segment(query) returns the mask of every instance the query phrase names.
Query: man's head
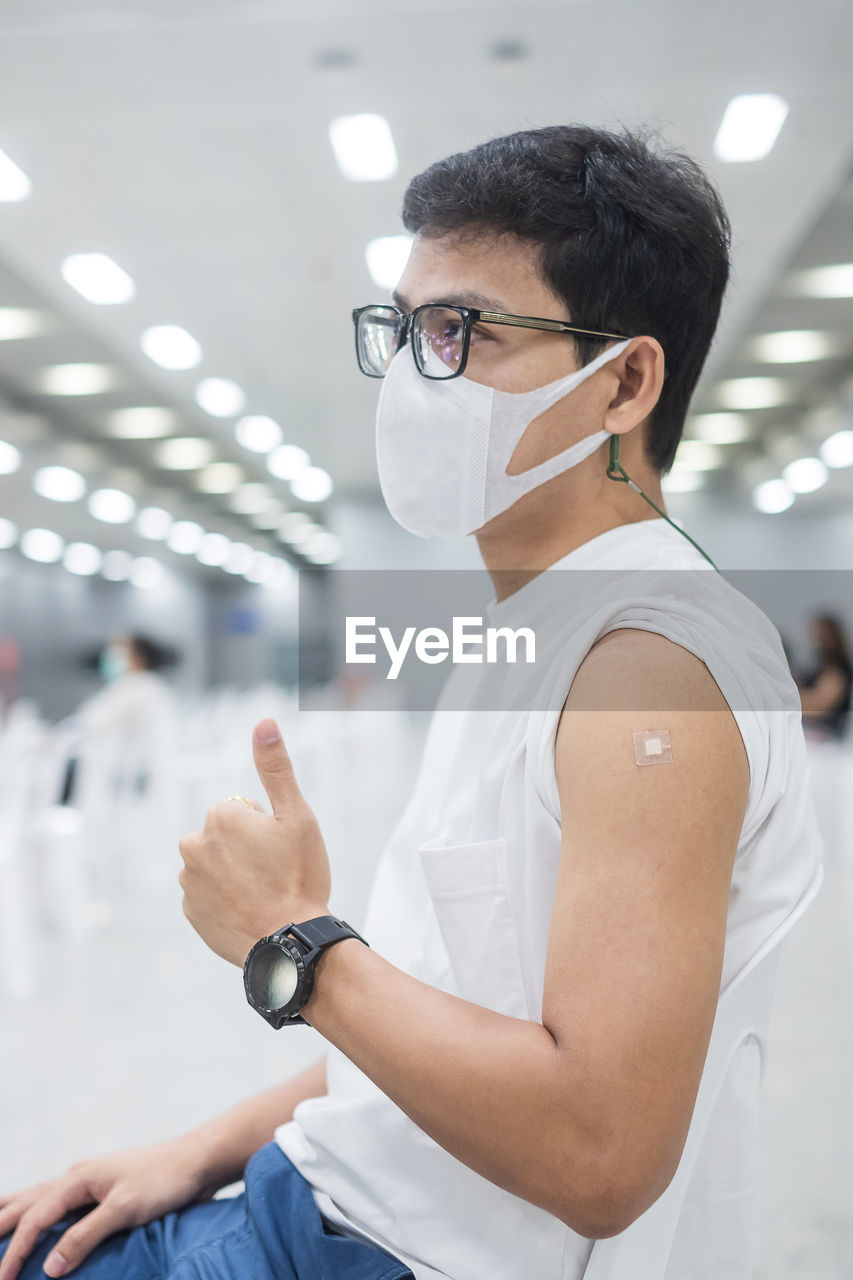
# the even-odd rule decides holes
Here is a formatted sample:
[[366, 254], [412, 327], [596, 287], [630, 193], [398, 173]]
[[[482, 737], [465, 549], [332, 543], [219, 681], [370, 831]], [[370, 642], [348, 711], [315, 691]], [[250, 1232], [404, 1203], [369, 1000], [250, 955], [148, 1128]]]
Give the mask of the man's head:
[[[661, 471], [671, 466], [691, 396], [710, 346], [728, 276], [730, 227], [720, 198], [697, 164], [682, 153], [655, 152], [639, 134], [616, 134], [581, 126], [553, 126], [499, 138], [436, 163], [410, 183], [403, 206], [404, 224], [424, 241], [451, 238], [456, 244], [469, 240], [481, 255], [490, 241], [513, 237], [527, 254], [542, 283], [565, 310], [561, 317], [589, 329], [656, 338], [665, 353], [667, 377], [649, 421], [647, 446], [652, 464]], [[578, 360], [585, 363], [603, 349], [598, 339], [573, 338]]]

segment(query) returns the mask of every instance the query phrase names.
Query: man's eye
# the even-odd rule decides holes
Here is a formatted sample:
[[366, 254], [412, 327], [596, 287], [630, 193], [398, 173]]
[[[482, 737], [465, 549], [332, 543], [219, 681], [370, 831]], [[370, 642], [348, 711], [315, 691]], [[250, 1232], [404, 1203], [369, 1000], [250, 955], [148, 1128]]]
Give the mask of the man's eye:
[[484, 340], [495, 341], [495, 336], [486, 325], [473, 325], [471, 335], [472, 341], [482, 342]]

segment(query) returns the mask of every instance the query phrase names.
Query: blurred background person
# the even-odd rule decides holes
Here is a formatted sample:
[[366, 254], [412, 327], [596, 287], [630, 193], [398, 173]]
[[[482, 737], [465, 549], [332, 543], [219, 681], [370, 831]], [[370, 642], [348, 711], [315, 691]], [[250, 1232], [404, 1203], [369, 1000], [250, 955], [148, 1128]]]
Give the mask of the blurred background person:
[[836, 741], [844, 739], [848, 733], [853, 683], [853, 663], [850, 656], [850, 646], [840, 620], [833, 614], [818, 614], [810, 621], [810, 634], [815, 656], [813, 669], [799, 678], [804, 724], [813, 735]]

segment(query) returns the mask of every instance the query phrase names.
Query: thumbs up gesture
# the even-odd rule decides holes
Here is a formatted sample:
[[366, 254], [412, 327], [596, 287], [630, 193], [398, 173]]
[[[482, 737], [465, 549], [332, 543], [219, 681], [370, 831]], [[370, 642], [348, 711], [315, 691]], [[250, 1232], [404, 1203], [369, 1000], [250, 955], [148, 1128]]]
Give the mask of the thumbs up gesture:
[[184, 865], [178, 877], [183, 893], [183, 911], [189, 922], [214, 952], [241, 967], [255, 942], [286, 924], [329, 914], [330, 874], [327, 852], [316, 818], [299, 790], [284, 742], [274, 720], [263, 720], [254, 728], [253, 750], [256, 769], [273, 811], [271, 816], [258, 806], [231, 799], [208, 810], [202, 830], [184, 837], [179, 846]]

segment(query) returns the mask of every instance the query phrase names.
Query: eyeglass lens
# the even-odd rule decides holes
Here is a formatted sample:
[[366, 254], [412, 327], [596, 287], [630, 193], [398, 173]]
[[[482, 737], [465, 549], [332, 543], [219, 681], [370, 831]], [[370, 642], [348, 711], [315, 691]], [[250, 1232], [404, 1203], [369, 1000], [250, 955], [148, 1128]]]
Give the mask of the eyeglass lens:
[[[415, 361], [420, 371], [429, 377], [437, 379], [451, 377], [458, 372], [463, 358], [465, 343], [465, 321], [462, 312], [449, 307], [425, 306], [414, 313], [411, 339]], [[364, 372], [377, 377], [383, 377], [399, 347], [402, 324], [399, 312], [392, 307], [372, 306], [358, 316], [358, 348], [359, 362]]]

